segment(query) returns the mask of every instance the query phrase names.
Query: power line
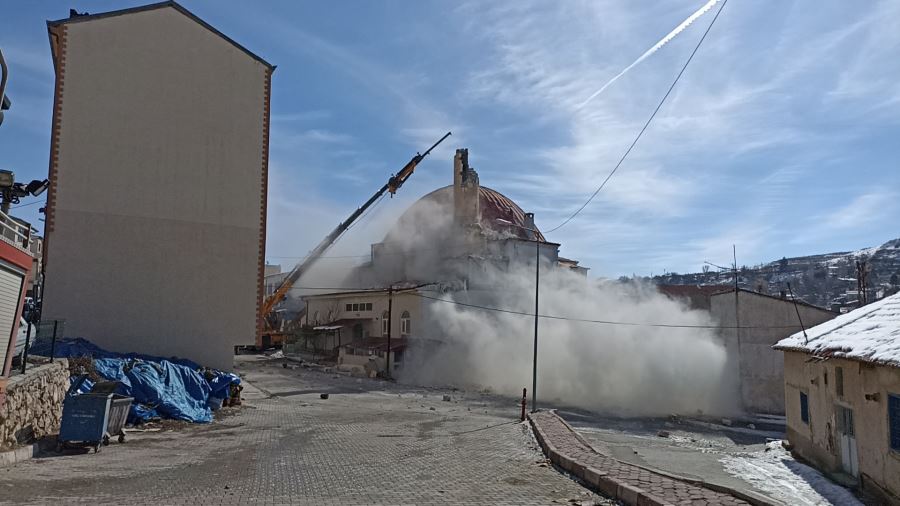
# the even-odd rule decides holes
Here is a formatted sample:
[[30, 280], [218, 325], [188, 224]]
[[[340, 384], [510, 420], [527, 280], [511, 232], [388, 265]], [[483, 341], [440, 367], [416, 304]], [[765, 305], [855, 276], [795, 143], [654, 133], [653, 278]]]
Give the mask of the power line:
[[34, 201], [29, 203], [13, 206], [9, 209], [15, 209], [34, 205], [38, 204], [42, 204], [46, 202], [44, 201]]
[[[641, 327], [674, 328], [721, 329], [786, 329], [799, 328], [799, 325], [769, 326], [740, 326], [700, 325], [629, 322], [588, 319], [538, 314], [539, 318], [554, 320], [569, 321], [585, 323]], [[435, 283], [428, 283], [411, 287], [394, 289], [394, 293], [407, 292], [411, 295], [422, 298], [469, 308], [523, 316], [534, 317], [534, 313], [513, 310], [460, 302], [438, 297], [434, 297], [411, 291], [422, 287], [437, 284]], [[360, 292], [364, 291], [373, 293], [388, 292], [387, 288], [307, 287], [301, 287], [295, 286], [294, 289], [309, 290], [328, 290], [352, 292]]]
[[[780, 329], [799, 328], [799, 325], [775, 326], [744, 326], [698, 325], [648, 323], [585, 319], [559, 316], [538, 314], [539, 318], [587, 323], [625, 326], [648, 327], [671, 328], [727, 329], [733, 329], [737, 328], [746, 329]], [[477, 309], [524, 316], [535, 317], [534, 313], [525, 312], [459, 302], [441, 298], [433, 297], [418, 293], [411, 293], [411, 295], [436, 301]]]
[[671, 93], [695, 55], [722, 11], [728, 0], [724, 0], [717, 11], [715, 15], [686, 61], [663, 97], [643, 126], [631, 144], [608, 175], [600, 185], [587, 200], [584, 204], [557, 226], [545, 232], [546, 235], [560, 229], [568, 223], [585, 209], [603, 188], [620, 167], [647, 129]]

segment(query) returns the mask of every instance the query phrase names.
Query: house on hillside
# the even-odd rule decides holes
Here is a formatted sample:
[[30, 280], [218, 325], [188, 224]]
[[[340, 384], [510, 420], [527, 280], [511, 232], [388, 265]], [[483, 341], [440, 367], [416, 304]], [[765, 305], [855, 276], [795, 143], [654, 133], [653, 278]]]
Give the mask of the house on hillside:
[[856, 478], [863, 488], [880, 495], [889, 503], [900, 504], [900, 293], [855, 310], [822, 324], [779, 341], [774, 348], [784, 352], [785, 388], [787, 415], [787, 437], [798, 455], [827, 472], [841, 472]]
[[264, 284], [270, 90], [274, 67], [173, 1], [103, 13], [77, 14], [47, 24], [56, 78], [50, 152], [50, 184], [46, 209], [43, 318], [66, 320], [66, 337], [82, 337], [113, 351], [188, 358], [205, 365], [227, 370], [233, 366], [233, 346], [254, 343], [263, 322], [260, 313]]
[[739, 387], [742, 407], [749, 413], [784, 414], [785, 410], [783, 361], [779, 353], [771, 348], [778, 341], [804, 328], [816, 325], [836, 317], [837, 313], [797, 300], [741, 289], [725, 286], [658, 285], [659, 291], [673, 299], [684, 301], [687, 306], [693, 309], [708, 311], [713, 320], [719, 324], [718, 334], [725, 346], [733, 380]]

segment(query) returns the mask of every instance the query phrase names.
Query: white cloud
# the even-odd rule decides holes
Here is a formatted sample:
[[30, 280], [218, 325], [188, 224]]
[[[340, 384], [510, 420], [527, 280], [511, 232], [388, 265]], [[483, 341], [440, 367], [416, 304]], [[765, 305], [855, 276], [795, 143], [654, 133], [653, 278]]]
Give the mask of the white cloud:
[[[696, 264], [696, 259], [737, 243], [746, 258], [765, 254], [801, 223], [784, 217], [795, 211], [794, 193], [806, 189], [797, 183], [827, 184], [821, 179], [810, 180], [821, 160], [846, 157], [840, 150], [860, 138], [861, 132], [844, 124], [861, 110], [853, 104], [836, 103], [835, 85], [857, 90], [869, 107], [885, 100], [899, 103], [900, 62], [889, 57], [900, 37], [888, 11], [899, 10], [888, 2], [860, 12], [854, 6], [840, 5], [812, 12], [805, 8], [774, 9], [770, 4], [729, 2], [692, 63], [640, 143], [604, 189], [579, 217], [551, 238], [598, 259], [601, 253], [591, 252], [584, 232], [603, 220], [615, 222], [594, 239], [605, 247], [625, 251], [624, 242], [647, 244], [654, 233], [671, 228], [681, 229], [682, 240], [668, 246], [680, 252], [661, 256], [651, 252], [608, 259], [613, 263], [646, 262], [648, 271], [655, 262]], [[622, 78], [580, 112], [578, 104], [703, 2], [692, 0], [650, 8], [643, 4], [589, 2], [492, 4], [468, 3], [459, 11], [470, 18], [477, 13], [479, 22], [467, 25], [466, 33], [484, 43], [483, 52], [466, 80], [460, 98], [509, 109], [554, 135], [521, 148], [532, 155], [533, 165], [496, 185], [526, 196], [522, 205], [539, 211], [538, 222], [547, 230], [578, 208], [617, 163], [688, 55], [712, 16], [704, 16], [663, 49]], [[766, 160], [769, 165], [751, 169], [746, 160]], [[846, 64], [860, 51], [867, 52], [857, 65]], [[887, 73], [867, 80], [889, 61]], [[645, 231], [643, 239], [632, 231]]]
[[887, 218], [886, 214], [891, 212], [898, 197], [898, 193], [879, 190], [856, 196], [850, 203], [825, 216], [823, 220], [827, 227], [839, 229], [855, 227], [864, 227], [872, 222]]

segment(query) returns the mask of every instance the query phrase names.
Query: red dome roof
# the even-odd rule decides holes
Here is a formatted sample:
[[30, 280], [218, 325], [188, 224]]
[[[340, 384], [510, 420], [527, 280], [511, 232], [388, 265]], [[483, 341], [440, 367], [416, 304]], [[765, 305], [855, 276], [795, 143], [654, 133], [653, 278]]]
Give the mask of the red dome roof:
[[[524, 211], [513, 201], [501, 193], [487, 187], [479, 186], [479, 203], [481, 214], [481, 224], [483, 228], [498, 231], [503, 231], [522, 239], [531, 239], [521, 227], [527, 227]], [[411, 206], [399, 219], [398, 224], [415, 215], [417, 206], [425, 206], [424, 202], [437, 204], [441, 206], [453, 207], [453, 188], [451, 184], [433, 191], [424, 196]], [[547, 241], [535, 225], [539, 241]], [[505, 226], [497, 220], [505, 220], [517, 226]]]

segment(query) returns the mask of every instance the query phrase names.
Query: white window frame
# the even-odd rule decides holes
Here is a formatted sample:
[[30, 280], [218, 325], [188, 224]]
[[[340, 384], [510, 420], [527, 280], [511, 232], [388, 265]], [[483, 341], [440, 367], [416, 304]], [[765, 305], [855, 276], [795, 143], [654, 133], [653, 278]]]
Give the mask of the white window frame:
[[401, 316], [400, 323], [400, 330], [401, 336], [406, 336], [410, 335], [411, 323], [411, 319], [409, 311], [404, 311]]

